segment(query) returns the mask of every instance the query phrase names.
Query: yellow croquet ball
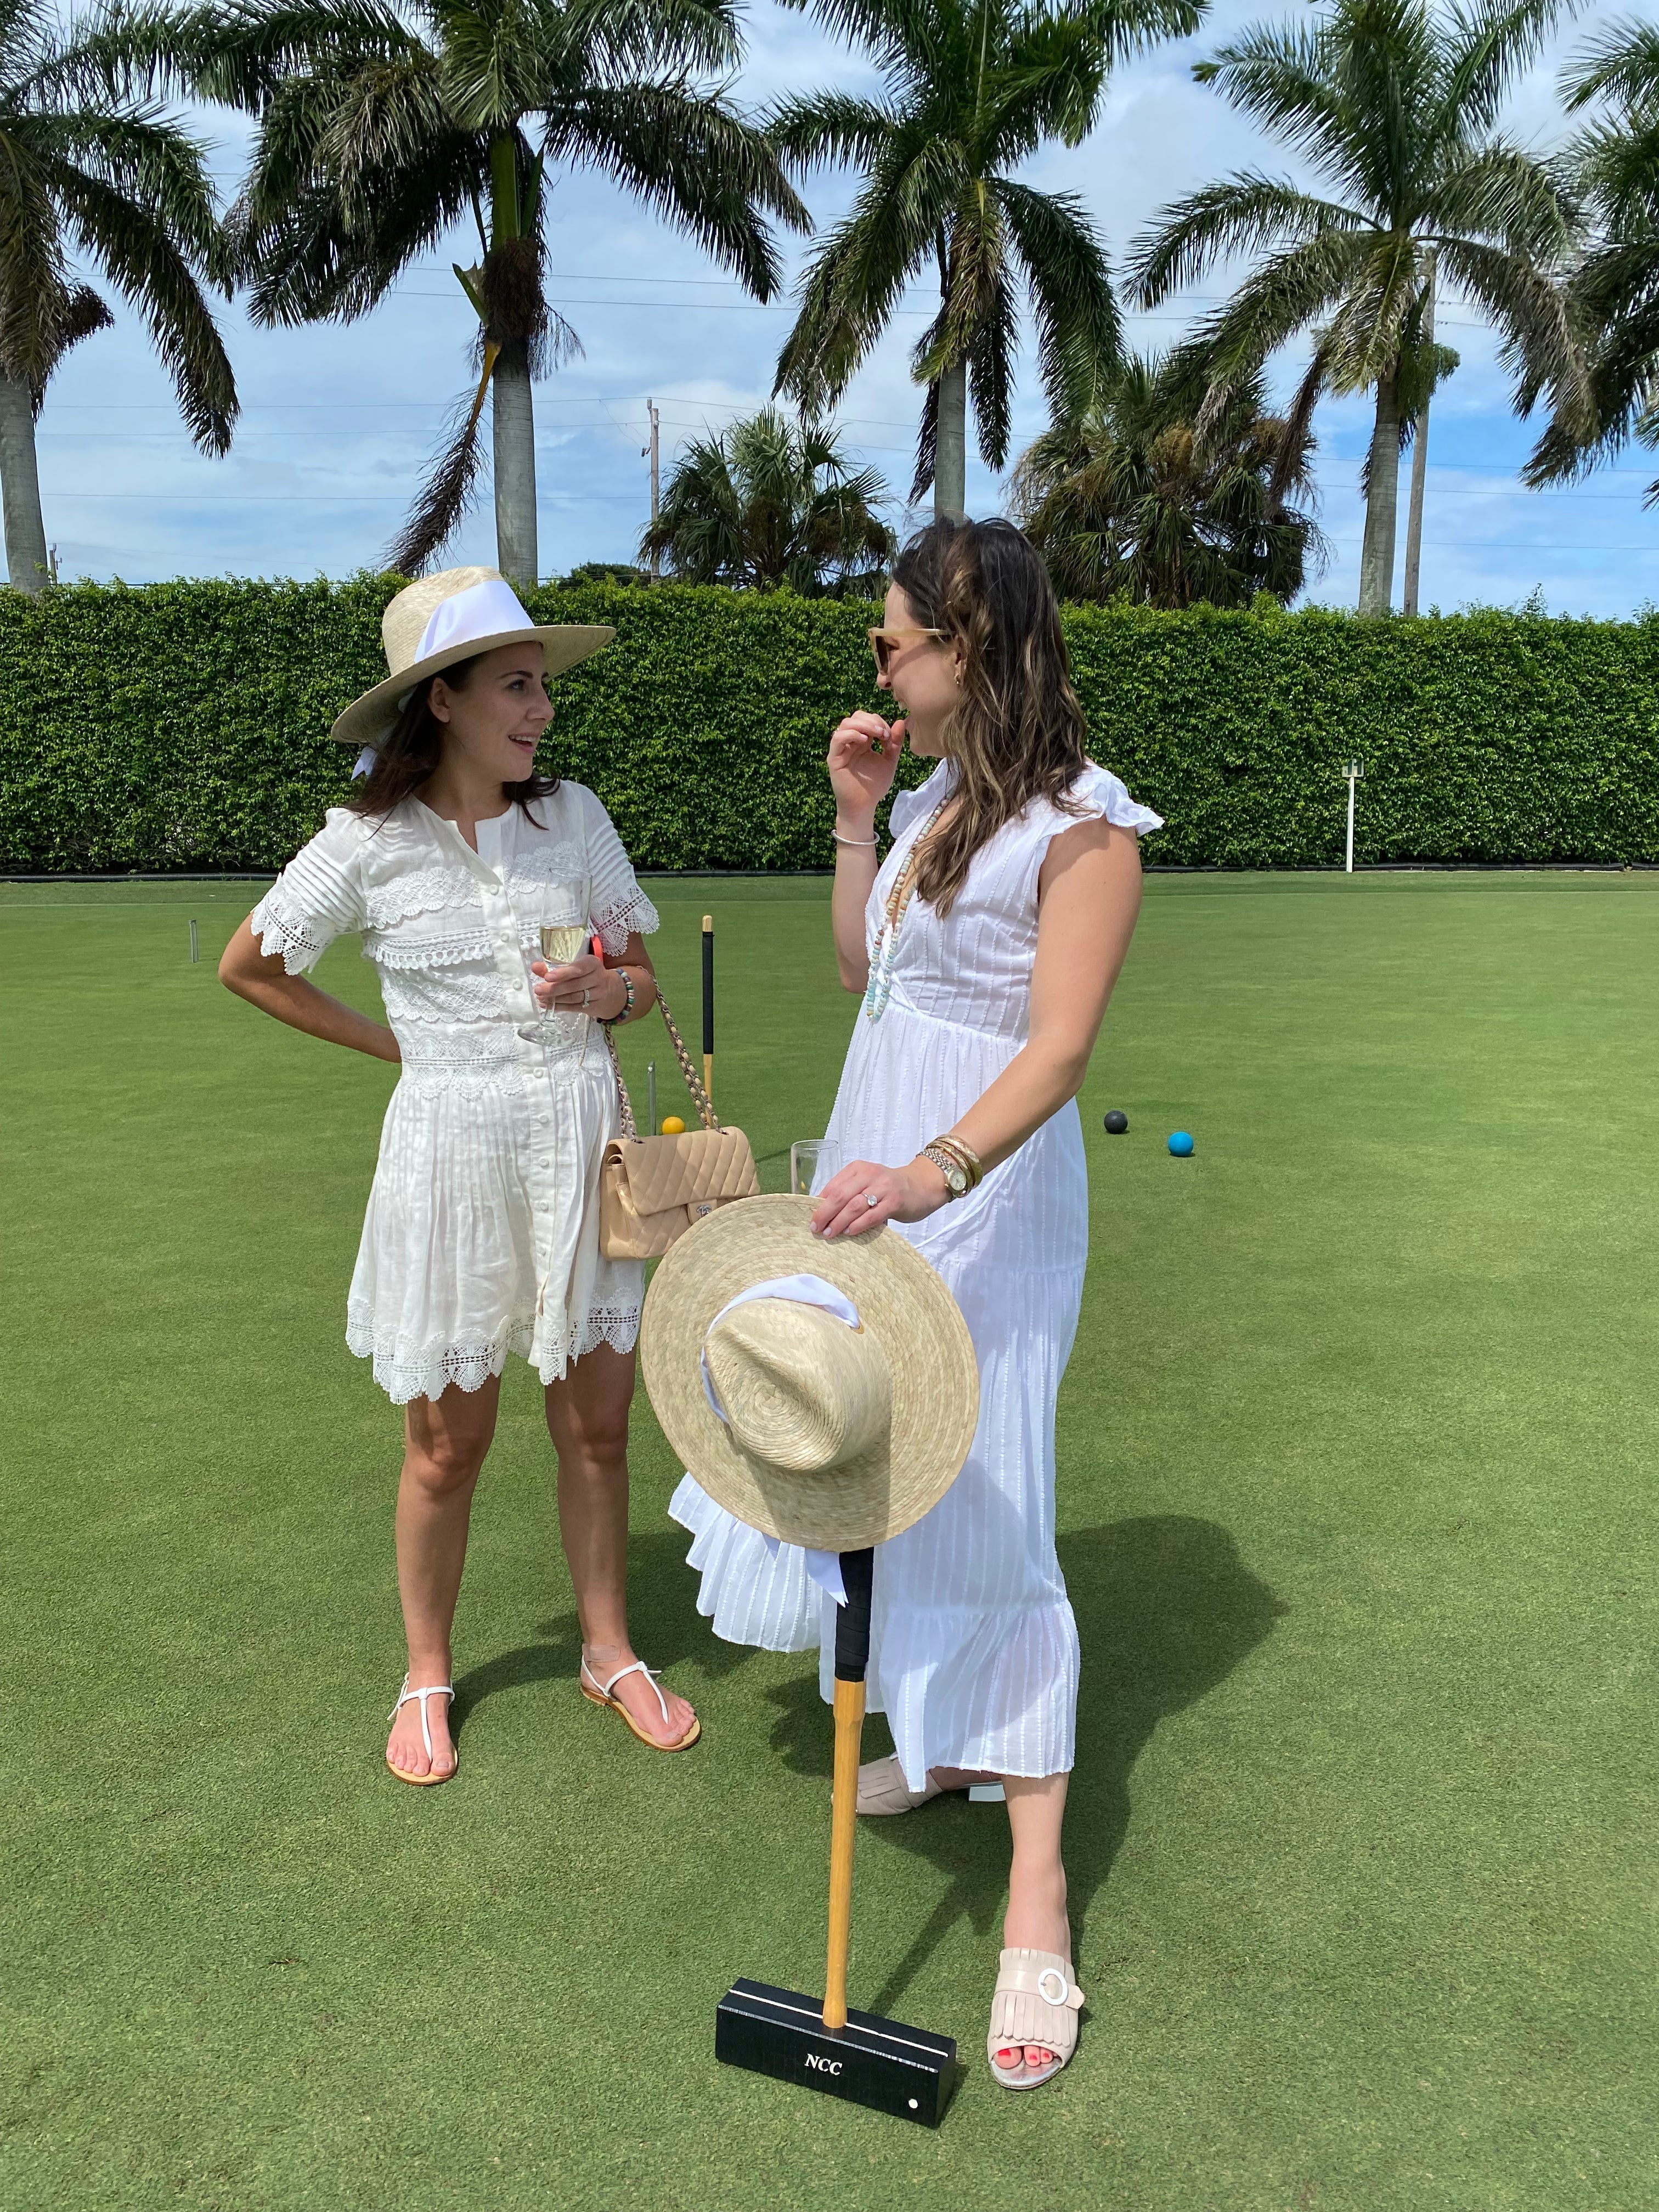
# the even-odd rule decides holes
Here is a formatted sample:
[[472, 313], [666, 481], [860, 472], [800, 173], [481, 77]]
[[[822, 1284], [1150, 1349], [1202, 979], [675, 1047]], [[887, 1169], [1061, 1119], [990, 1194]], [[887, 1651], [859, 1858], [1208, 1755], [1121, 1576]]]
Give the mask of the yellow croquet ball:
[[661, 1125], [661, 1133], [669, 1135], [678, 1135], [684, 1133], [685, 1124], [681, 1117], [672, 1115], [664, 1119]]

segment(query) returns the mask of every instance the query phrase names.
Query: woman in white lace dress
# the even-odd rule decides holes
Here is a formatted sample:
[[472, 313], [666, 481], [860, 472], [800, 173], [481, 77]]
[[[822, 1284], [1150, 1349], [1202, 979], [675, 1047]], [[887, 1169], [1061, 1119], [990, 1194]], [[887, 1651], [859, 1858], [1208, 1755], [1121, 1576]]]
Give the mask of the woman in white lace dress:
[[[535, 775], [536, 748], [553, 715], [544, 678], [605, 644], [610, 630], [536, 626], [495, 570], [446, 571], [398, 594], [383, 622], [390, 678], [341, 716], [334, 734], [366, 745], [367, 782], [355, 805], [334, 810], [230, 941], [220, 972], [230, 988], [294, 1028], [402, 1066], [387, 1113], [347, 1310], [347, 1342], [404, 1413], [404, 1455], [396, 1513], [396, 1549], [409, 1658], [386, 1756], [394, 1774], [417, 1784], [446, 1781], [458, 1768], [450, 1729], [451, 1641], [474, 1488], [494, 1433], [501, 1370], [509, 1352], [526, 1357], [544, 1386], [547, 1424], [557, 1456], [559, 1520], [581, 1627], [583, 1692], [619, 1711], [636, 1736], [662, 1751], [685, 1748], [699, 1732], [690, 1705], [661, 1692], [629, 1646], [624, 1596], [628, 1493], [626, 1449], [643, 1269], [599, 1255], [597, 1187], [602, 1149], [618, 1125], [615, 1085], [601, 1024], [635, 1020], [653, 1004], [654, 976], [641, 939], [658, 923], [603, 805], [589, 789]], [[329, 942], [356, 932], [378, 974], [389, 1028], [322, 993], [306, 976]], [[543, 927], [568, 927], [581, 952], [552, 969], [538, 956]]]
[[[1055, 1553], [1054, 1403], [1078, 1321], [1086, 1253], [1088, 1191], [1076, 1095], [1139, 909], [1139, 836], [1161, 822], [1088, 757], [1049, 579], [1029, 543], [1008, 524], [939, 523], [923, 532], [900, 556], [876, 644], [879, 680], [905, 710], [890, 729], [874, 714], [853, 714], [835, 732], [827, 763], [837, 804], [833, 929], [842, 981], [865, 994], [828, 1134], [849, 1160], [822, 1191], [814, 1226], [831, 1238], [896, 1223], [945, 1279], [966, 1316], [980, 1361], [981, 1415], [968, 1464], [939, 1505], [877, 1553], [869, 1698], [889, 1719], [897, 1754], [863, 1770], [860, 1811], [907, 1814], [943, 1791], [995, 1778], [1004, 1782], [1012, 1839], [1010, 1893], [988, 2051], [997, 2080], [1023, 2088], [1048, 2079], [1075, 2046], [1077, 2004], [1060, 1835], [1073, 1748], [1079, 1656], [1076, 1628]], [[835, 1606], [809, 1579], [805, 1553], [775, 1547], [716, 1508], [688, 1475], [670, 1510], [695, 1535], [690, 1562], [702, 1572], [701, 1606], [721, 1637], [782, 1650], [820, 1647], [828, 1697]], [[906, 738], [913, 752], [945, 758], [926, 783], [893, 805], [890, 852], [878, 870], [873, 822]]]

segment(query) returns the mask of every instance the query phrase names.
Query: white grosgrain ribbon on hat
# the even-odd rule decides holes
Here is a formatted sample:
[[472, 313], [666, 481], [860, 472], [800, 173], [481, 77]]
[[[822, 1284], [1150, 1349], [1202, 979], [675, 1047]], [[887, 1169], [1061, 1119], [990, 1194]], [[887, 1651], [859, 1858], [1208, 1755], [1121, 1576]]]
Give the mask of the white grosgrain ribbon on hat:
[[[415, 665], [441, 653], [506, 632], [532, 628], [532, 620], [509, 584], [500, 578], [486, 579], [441, 600], [425, 625], [413, 657]], [[374, 744], [363, 746], [353, 769], [353, 780], [371, 773], [377, 752]]]
[[[854, 1330], [863, 1326], [856, 1307], [836, 1286], [814, 1275], [799, 1274], [764, 1280], [744, 1290], [721, 1309], [708, 1324], [708, 1334], [729, 1314], [746, 1304], [763, 1298], [781, 1299], [825, 1310]], [[801, 1547], [808, 1577], [841, 1607], [848, 1601], [838, 1553], [810, 1548]], [[709, 1407], [724, 1425], [728, 1421], [710, 1376], [705, 1352], [699, 1355], [702, 1385]], [[769, 1556], [775, 1559], [782, 1547], [778, 1537], [762, 1535]]]

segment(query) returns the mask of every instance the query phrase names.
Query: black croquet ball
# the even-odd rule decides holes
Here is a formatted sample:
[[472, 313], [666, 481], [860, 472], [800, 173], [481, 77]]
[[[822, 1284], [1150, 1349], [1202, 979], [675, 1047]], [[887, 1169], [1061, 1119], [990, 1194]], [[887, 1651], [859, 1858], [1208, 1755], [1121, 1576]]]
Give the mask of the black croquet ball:
[[1106, 1113], [1103, 1118], [1103, 1127], [1108, 1133], [1119, 1134], [1127, 1133], [1129, 1125], [1127, 1114], [1116, 1109]]

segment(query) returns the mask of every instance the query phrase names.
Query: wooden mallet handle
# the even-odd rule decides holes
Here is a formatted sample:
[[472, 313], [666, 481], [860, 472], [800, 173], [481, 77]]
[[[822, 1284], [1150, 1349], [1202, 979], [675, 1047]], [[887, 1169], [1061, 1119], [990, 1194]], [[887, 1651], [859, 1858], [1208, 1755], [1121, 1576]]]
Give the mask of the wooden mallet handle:
[[836, 2032], [846, 2027], [848, 2014], [846, 1988], [849, 1945], [858, 1783], [869, 1647], [873, 1550], [840, 1554], [847, 1603], [837, 1610], [834, 1707], [835, 1735], [826, 1992], [822, 2017], [826, 2027]]

